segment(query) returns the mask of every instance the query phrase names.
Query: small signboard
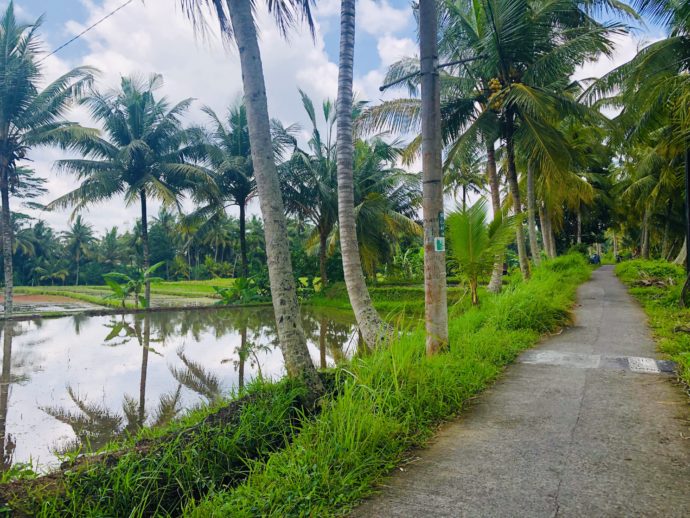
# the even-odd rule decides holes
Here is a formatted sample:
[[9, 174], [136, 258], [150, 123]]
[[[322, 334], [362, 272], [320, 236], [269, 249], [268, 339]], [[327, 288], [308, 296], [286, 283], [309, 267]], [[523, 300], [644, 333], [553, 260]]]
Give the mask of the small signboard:
[[438, 216], [439, 222], [439, 235], [441, 236], [445, 236], [445, 219], [443, 211], [441, 211]]
[[445, 252], [445, 238], [443, 237], [435, 237], [434, 240], [434, 250], [437, 252]]

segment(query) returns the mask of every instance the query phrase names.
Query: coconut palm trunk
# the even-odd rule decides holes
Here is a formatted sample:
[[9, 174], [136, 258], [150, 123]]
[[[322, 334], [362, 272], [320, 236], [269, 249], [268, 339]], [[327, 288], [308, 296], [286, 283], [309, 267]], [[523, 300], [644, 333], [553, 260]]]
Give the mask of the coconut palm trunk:
[[527, 184], [528, 218], [528, 230], [530, 245], [530, 249], [533, 261], [536, 266], [540, 265], [540, 261], [541, 259], [537, 236], [536, 221], [536, 195], [535, 188], [534, 167], [532, 163], [530, 162], [527, 167]]
[[612, 232], [612, 237], [613, 251], [614, 261], [617, 261], [618, 253], [618, 240], [617, 236], [615, 232]]
[[11, 316], [13, 309], [13, 271], [12, 230], [11, 213], [9, 203], [9, 167], [4, 159], [0, 173], [0, 190], [2, 207], [1, 208], [1, 219], [0, 224], [2, 228], [2, 247], [4, 266], [4, 279], [5, 283], [4, 298], [4, 312], [5, 316]]
[[359, 329], [366, 344], [371, 348], [375, 347], [385, 333], [385, 324], [374, 308], [367, 287], [361, 263], [354, 210], [354, 186], [353, 173], [354, 151], [352, 122], [353, 82], [353, 70], [355, 39], [355, 0], [341, 0], [341, 29], [337, 107], [337, 171], [339, 232], [344, 278], [349, 297]]
[[242, 277], [247, 278], [249, 274], [247, 251], [246, 232], [246, 199], [239, 203], [239, 232], [241, 259]]
[[79, 283], [80, 265], [80, 260], [81, 252], [80, 248], [77, 248], [76, 255], [75, 259], [76, 259], [75, 283], [78, 287]]
[[10, 467], [12, 459], [12, 449], [10, 446], [10, 438], [6, 430], [9, 398], [9, 393], [11, 381], [11, 367], [12, 345], [13, 333], [12, 322], [6, 320], [3, 327], [3, 349], [2, 372], [0, 379], [0, 441], [2, 468], [7, 469]]
[[[145, 189], [140, 189], [141, 215], [141, 231], [143, 255], [143, 270], [147, 271], [150, 265], [149, 248], [148, 234], [147, 215], [147, 201]], [[150, 281], [146, 278], [145, 285], [145, 295], [146, 307], [149, 308], [151, 300], [150, 287]]]
[[266, 249], [271, 291], [278, 335], [285, 362], [286, 369], [289, 376], [302, 378], [310, 392], [310, 396], [315, 397], [323, 392], [323, 386], [311, 359], [302, 325], [291, 261], [286, 220], [274, 156], [262, 63], [253, 13], [253, 3], [245, 0], [227, 0], [232, 27], [239, 52], [251, 147], [251, 153], [265, 231]]
[[[514, 211], [516, 215], [522, 214], [522, 208], [520, 192], [515, 161], [514, 140], [514, 114], [509, 110], [506, 115], [505, 130], [505, 138], [507, 158], [507, 178], [510, 191], [513, 201]], [[527, 279], [530, 276], [529, 265], [523, 228], [521, 224], [516, 227], [516, 235], [519, 263], [523, 278]]]
[[641, 253], [641, 257], [644, 259], [649, 259], [649, 209], [645, 207], [642, 224], [641, 241], [640, 245]]
[[327, 240], [328, 234], [327, 229], [321, 228], [319, 230], [319, 262], [321, 281], [321, 285], [325, 287], [328, 283], [327, 272]]
[[557, 253], [556, 248], [555, 238], [553, 230], [553, 224], [551, 214], [551, 210], [545, 202], [543, 211], [544, 219], [543, 233], [547, 236], [548, 245], [547, 249], [547, 253], [548, 257], [552, 259], [556, 257]]
[[[487, 144], [487, 177], [490, 190], [493, 214], [494, 219], [501, 214], [500, 186], [497, 172], [494, 143]], [[503, 256], [498, 256], [494, 265], [491, 278], [488, 288], [491, 293], [499, 293], [502, 285], [503, 265]]]
[[437, 10], [435, 0], [419, 0], [419, 11], [422, 138], [423, 200], [425, 298], [426, 348], [427, 354], [434, 355], [448, 344], [448, 321], [445, 250], [436, 248], [435, 237], [443, 238], [440, 228], [440, 219], [443, 215], [443, 184], [440, 99], [440, 86], [438, 74]]
[[142, 347], [142, 358], [140, 378], [140, 389], [138, 415], [138, 423], [139, 429], [143, 427], [146, 417], [145, 407], [146, 401], [147, 372], [148, 368], [148, 361], [150, 341], [150, 316], [147, 312], [144, 317], [144, 323], [143, 338], [141, 343]]
[[578, 207], [576, 217], [576, 227], [577, 225], [576, 232], [576, 243], [581, 245], [582, 241], [582, 218], [581, 207]]
[[683, 244], [678, 254], [674, 260], [673, 263], [679, 265], [683, 265], [684, 267], [686, 263], [687, 253], [687, 238], [685, 238], [683, 242]]

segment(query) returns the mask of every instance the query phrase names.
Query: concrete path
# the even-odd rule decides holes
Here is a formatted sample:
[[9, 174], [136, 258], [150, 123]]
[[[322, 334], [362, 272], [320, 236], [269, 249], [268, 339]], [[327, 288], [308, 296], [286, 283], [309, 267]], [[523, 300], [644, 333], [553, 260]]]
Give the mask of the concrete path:
[[580, 288], [575, 326], [528, 352], [458, 420], [444, 427], [432, 445], [418, 453], [419, 458], [391, 477], [379, 494], [366, 501], [353, 515], [364, 517], [425, 517], [430, 516], [507, 517], [578, 517], [629, 516], [690, 517], [690, 400], [666, 369], [669, 365], [655, 361], [655, 347], [646, 324], [646, 316], [615, 277], [611, 267], [602, 267]]

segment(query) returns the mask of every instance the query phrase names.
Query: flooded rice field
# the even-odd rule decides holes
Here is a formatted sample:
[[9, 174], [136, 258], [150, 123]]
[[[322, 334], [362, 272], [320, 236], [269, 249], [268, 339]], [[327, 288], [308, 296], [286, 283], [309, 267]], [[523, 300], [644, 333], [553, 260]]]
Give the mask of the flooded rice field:
[[[112, 438], [139, 428], [165, 422], [187, 409], [227, 394], [258, 376], [275, 380], [284, 374], [282, 356], [277, 344], [272, 307], [204, 310], [168, 311], [145, 314], [99, 316], [76, 315], [54, 319], [2, 323], [2, 372], [0, 380], [0, 430], [4, 468], [23, 462], [31, 462], [41, 470], [56, 464], [63, 453], [101, 447]], [[346, 312], [306, 309], [303, 318], [311, 355], [316, 365], [326, 367], [351, 354], [356, 348], [357, 336], [352, 315]]]

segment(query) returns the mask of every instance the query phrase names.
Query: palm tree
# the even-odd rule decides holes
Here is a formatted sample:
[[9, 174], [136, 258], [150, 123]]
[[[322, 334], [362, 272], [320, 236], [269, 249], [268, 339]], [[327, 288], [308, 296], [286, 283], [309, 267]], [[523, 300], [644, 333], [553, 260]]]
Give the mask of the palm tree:
[[[647, 177], [647, 181], [632, 185], [637, 189], [646, 184], [646, 190], [660, 194], [660, 190], [650, 185], [648, 180], [655, 176], [668, 186], [674, 176], [680, 181], [685, 176], [685, 200], [680, 197], [681, 189], [675, 188], [673, 192], [679, 204], [685, 201], [686, 219], [685, 245], [678, 258], [686, 263], [686, 269], [690, 274], [690, 262], [687, 245], [690, 234], [690, 141], [690, 103], [690, 82], [688, 74], [690, 70], [690, 52], [687, 39], [690, 35], [690, 6], [685, 2], [674, 2], [662, 0], [638, 0], [633, 4], [639, 7], [641, 12], [650, 16], [668, 30], [668, 36], [641, 49], [631, 61], [615, 69], [592, 85], [585, 95], [590, 101], [598, 100], [597, 105], [611, 105], [624, 108], [616, 120], [620, 130], [618, 137], [624, 155], [639, 155], [642, 149], [645, 160], [644, 173], [637, 175], [639, 181]], [[642, 251], [646, 256], [649, 251], [649, 225], [653, 204], [648, 204], [640, 214], [642, 222]]]
[[318, 250], [321, 280], [324, 287], [328, 282], [326, 266], [327, 252], [327, 240], [337, 221], [337, 196], [336, 143], [333, 138], [333, 130], [336, 120], [336, 113], [332, 102], [326, 99], [322, 104], [322, 113], [326, 126], [324, 136], [319, 129], [314, 104], [304, 92], [300, 90], [302, 102], [312, 125], [311, 137], [308, 143], [309, 151], [297, 147], [289, 160], [280, 166], [283, 193], [286, 209], [300, 218], [311, 222], [315, 227], [313, 239], [319, 241]]
[[77, 215], [74, 221], [71, 225], [68, 231], [63, 233], [63, 238], [66, 242], [66, 247], [70, 254], [75, 259], [76, 269], [75, 274], [76, 280], [75, 284], [79, 285], [80, 264], [82, 255], [87, 253], [89, 245], [93, 243], [95, 239], [92, 226], [84, 222], [81, 215]]
[[353, 71], [355, 40], [355, 0], [341, 0], [341, 24], [338, 90], [336, 106], [337, 130], [337, 151], [338, 218], [340, 230], [340, 240], [344, 277], [349, 298], [364, 341], [369, 347], [373, 347], [380, 341], [385, 325], [373, 305], [367, 288], [360, 258], [354, 208], [354, 174], [353, 167], [354, 155], [352, 114], [353, 110]]
[[[390, 263], [395, 253], [396, 246], [402, 236], [421, 235], [422, 231], [416, 220], [421, 199], [419, 175], [407, 172], [397, 166], [402, 154], [399, 141], [387, 142], [380, 136], [367, 141], [356, 140], [354, 151], [354, 209], [358, 246], [361, 266], [370, 277], [374, 277], [378, 263]], [[340, 236], [340, 223], [334, 227], [334, 239]]]
[[[625, 26], [615, 23], [599, 23], [588, 14], [593, 10], [602, 7], [629, 14], [626, 6], [603, 1], [582, 3], [575, 0], [544, 4], [527, 0], [482, 0], [475, 2], [450, 0], [443, 3], [441, 48], [444, 60], [452, 62], [474, 57], [472, 62], [445, 67], [443, 71], [443, 103], [444, 139], [449, 159], [460, 150], [481, 145], [486, 148], [488, 158], [494, 157], [494, 142], [500, 138], [504, 145], [505, 172], [510, 193], [510, 203], [517, 214], [522, 213], [522, 198], [519, 182], [517, 153], [524, 153], [524, 165], [528, 157], [541, 163], [541, 174], [555, 177], [567, 171], [572, 158], [559, 124], [564, 117], [596, 119], [598, 114], [576, 101], [568, 87], [575, 67], [602, 54], [609, 55], [613, 48], [610, 36], [625, 31]], [[421, 120], [419, 101], [401, 99], [386, 103], [369, 116], [370, 125], [376, 128], [384, 126], [397, 129], [418, 128]], [[521, 269], [526, 278], [530, 273], [523, 228], [518, 225], [516, 233]], [[409, 59], [392, 67], [386, 82], [398, 80], [416, 69]], [[416, 77], [406, 83], [414, 89], [420, 81]], [[413, 142], [418, 149], [419, 139]]]
[[[143, 271], [150, 267], [149, 251], [147, 201], [152, 197], [161, 200], [164, 205], [178, 205], [183, 191], [211, 181], [208, 173], [200, 168], [185, 161], [189, 146], [187, 132], [182, 129], [180, 118], [192, 102], [189, 98], [171, 107], [166, 98], [156, 99], [155, 91], [162, 86], [162, 76], [153, 74], [148, 80], [134, 77], [122, 78], [120, 90], [107, 93], [94, 93], [85, 99], [95, 119], [102, 124], [107, 138], [95, 137], [83, 139], [77, 143], [85, 158], [56, 161], [57, 170], [75, 173], [82, 181], [81, 185], [71, 192], [52, 202], [49, 207], [75, 206], [75, 213], [87, 205], [110, 199], [117, 195], [124, 195], [127, 205], [139, 200], [141, 208], [141, 238], [143, 250]], [[150, 283], [146, 282], [145, 299], [150, 306]]]
[[26, 159], [27, 153], [32, 147], [43, 145], [57, 145], [68, 148], [78, 137], [90, 132], [75, 124], [64, 121], [62, 117], [73, 100], [81, 96], [85, 88], [91, 83], [93, 70], [85, 67], [75, 68], [39, 91], [42, 75], [38, 58], [42, 49], [37, 37], [37, 31], [41, 24], [40, 18], [32, 24], [18, 24], [15, 17], [14, 5], [11, 0], [0, 21], [0, 105], [0, 190], [2, 209], [0, 216], [5, 287], [4, 313], [9, 316], [12, 312], [13, 299], [12, 228], [9, 200], [10, 195], [20, 182], [21, 168], [18, 163]]
[[254, 177], [246, 109], [243, 103], [236, 103], [229, 108], [225, 121], [220, 118], [210, 107], [203, 108], [212, 126], [209, 134], [205, 135], [201, 150], [201, 156], [209, 162], [213, 171], [216, 188], [212, 193], [202, 190], [194, 194], [195, 198], [203, 205], [191, 216], [209, 221], [225, 215], [228, 206], [235, 205], [239, 207], [239, 233], [242, 277], [246, 278], [249, 274], [247, 252], [246, 229], [246, 206], [256, 193], [256, 185]]
[[473, 305], [479, 305], [478, 290], [479, 279], [492, 271], [495, 257], [504, 253], [507, 246], [514, 238], [514, 230], [519, 221], [515, 217], [503, 218], [499, 213], [490, 224], [487, 224], [487, 217], [486, 200], [482, 198], [469, 208], [451, 213], [448, 218], [449, 253], [452, 263], [457, 269], [460, 275], [466, 279], [469, 285]]
[[[185, 11], [197, 25], [201, 24], [204, 16], [203, 7], [209, 7], [218, 19], [222, 32], [234, 40], [239, 50], [254, 172], [265, 228], [267, 261], [278, 334], [288, 375], [303, 378], [313, 398], [323, 392], [323, 385], [311, 360], [302, 326], [290, 254], [286, 219], [274, 154], [262, 63], [253, 11], [254, 2], [239, 0], [180, 0]], [[310, 8], [311, 0], [268, 0], [268, 7], [275, 18], [281, 31], [285, 32], [301, 18], [306, 20], [313, 34], [314, 26]]]

